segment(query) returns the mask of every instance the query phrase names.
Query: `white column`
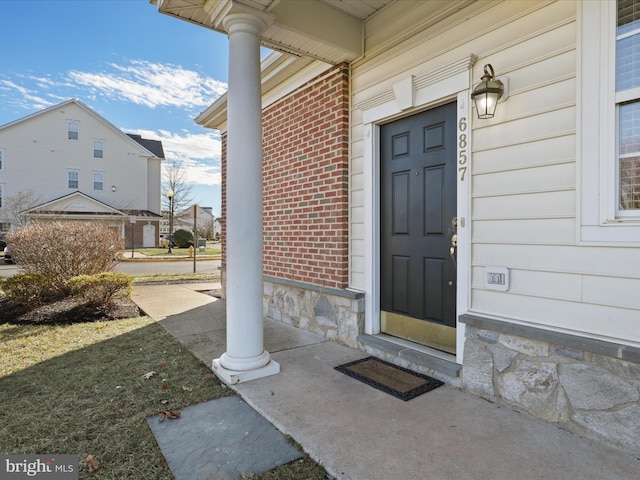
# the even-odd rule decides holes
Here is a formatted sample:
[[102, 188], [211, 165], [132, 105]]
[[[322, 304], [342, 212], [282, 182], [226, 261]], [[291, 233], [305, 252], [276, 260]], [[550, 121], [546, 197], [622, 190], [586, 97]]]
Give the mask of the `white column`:
[[227, 265], [227, 351], [218, 359], [213, 360], [213, 370], [221, 379], [230, 384], [234, 384], [279, 373], [279, 366], [263, 348], [263, 306], [262, 207], [262, 145], [260, 55], [260, 34], [268, 24], [263, 18], [245, 12], [228, 14], [223, 23], [229, 36], [229, 50], [227, 162], [227, 189], [226, 206], [227, 232], [226, 243]]

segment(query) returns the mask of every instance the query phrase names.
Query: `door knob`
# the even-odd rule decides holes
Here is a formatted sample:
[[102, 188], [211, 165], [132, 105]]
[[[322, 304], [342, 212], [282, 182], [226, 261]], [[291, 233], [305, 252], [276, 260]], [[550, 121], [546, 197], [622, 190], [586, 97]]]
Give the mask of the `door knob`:
[[452, 247], [457, 247], [457, 234], [453, 234], [451, 238], [451, 243]]

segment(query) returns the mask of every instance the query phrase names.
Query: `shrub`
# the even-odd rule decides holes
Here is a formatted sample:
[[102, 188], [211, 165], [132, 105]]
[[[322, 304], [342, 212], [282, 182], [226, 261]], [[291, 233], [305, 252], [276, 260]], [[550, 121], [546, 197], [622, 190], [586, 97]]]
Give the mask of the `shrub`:
[[85, 302], [95, 306], [102, 306], [107, 304], [115, 298], [122, 298], [131, 296], [133, 281], [133, 277], [127, 274], [110, 272], [105, 272], [94, 275], [82, 275], [71, 278], [69, 284], [70, 290], [72, 295], [82, 298]]
[[51, 276], [37, 273], [20, 273], [10, 277], [0, 279], [0, 286], [7, 300], [13, 303], [32, 306], [49, 301], [57, 296], [57, 293], [53, 287], [54, 282]]
[[7, 241], [12, 247], [12, 253], [14, 260], [25, 272], [41, 274], [50, 279], [52, 288], [62, 296], [69, 294], [69, 281], [74, 277], [80, 275], [91, 275], [112, 270], [117, 262], [117, 255], [123, 248], [123, 242], [118, 231], [101, 224], [72, 221], [53, 221], [49, 222], [39, 222], [24, 226], [8, 234]]
[[180, 248], [187, 248], [194, 244], [194, 238], [192, 233], [184, 229], [180, 229], [174, 232], [174, 241], [176, 245]]

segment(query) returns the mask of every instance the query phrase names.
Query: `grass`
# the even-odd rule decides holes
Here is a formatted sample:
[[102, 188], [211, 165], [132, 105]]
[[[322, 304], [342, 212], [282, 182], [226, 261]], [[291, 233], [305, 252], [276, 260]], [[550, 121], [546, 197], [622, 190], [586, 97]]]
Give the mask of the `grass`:
[[220, 273], [191, 273], [173, 274], [157, 273], [155, 274], [137, 274], [134, 280], [134, 284], [166, 283], [191, 282], [216, 282], [220, 281]]
[[[148, 256], [162, 256], [167, 255], [167, 248], [138, 248], [134, 250]], [[206, 247], [204, 252], [201, 252], [198, 248], [196, 252], [196, 257], [202, 255], [221, 255], [221, 248], [216, 248]], [[172, 251], [174, 255], [189, 255], [189, 248], [181, 248], [173, 247]], [[123, 255], [126, 255], [127, 251], [124, 251]]]
[[[5, 323], [0, 326], [0, 452], [15, 454], [72, 454], [80, 456], [79, 479], [173, 479], [172, 475], [145, 419], [167, 409], [178, 410], [190, 405], [235, 394], [213, 376], [210, 370], [148, 316], [104, 322], [90, 322], [65, 325], [21, 325]], [[300, 479], [317, 480], [329, 478], [324, 469], [306, 457], [302, 460], [290, 463], [260, 475], [244, 474], [243, 478], [254, 480], [273, 480]], [[84, 459], [92, 454], [100, 467], [90, 473]], [[149, 372], [157, 372], [147, 379], [143, 376]]]

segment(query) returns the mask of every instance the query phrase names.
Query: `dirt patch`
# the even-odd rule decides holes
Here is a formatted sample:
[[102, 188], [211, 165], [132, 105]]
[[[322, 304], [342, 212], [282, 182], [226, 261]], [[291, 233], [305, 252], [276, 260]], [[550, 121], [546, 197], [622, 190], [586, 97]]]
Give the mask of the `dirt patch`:
[[115, 299], [108, 305], [99, 307], [91, 306], [76, 299], [68, 298], [31, 308], [4, 300], [0, 300], [0, 324], [7, 323], [34, 324], [67, 324], [79, 322], [105, 321], [126, 318], [131, 318], [145, 315], [130, 298], [123, 298]]

